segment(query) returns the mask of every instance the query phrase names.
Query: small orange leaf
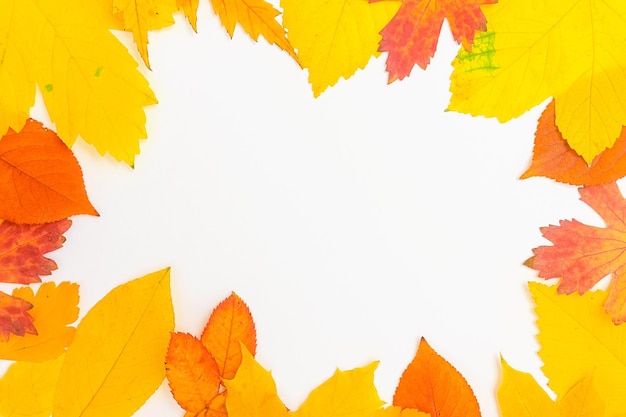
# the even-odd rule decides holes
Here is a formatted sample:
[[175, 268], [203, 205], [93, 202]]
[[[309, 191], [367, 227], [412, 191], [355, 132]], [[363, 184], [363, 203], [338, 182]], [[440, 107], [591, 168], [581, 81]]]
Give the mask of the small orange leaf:
[[56, 222], [39, 225], [19, 225], [6, 221], [0, 222], [0, 282], [25, 284], [41, 282], [40, 275], [50, 275], [52, 270], [58, 269], [55, 262], [42, 255], [60, 248], [65, 241], [63, 234], [71, 225], [71, 221], [66, 219]]
[[87, 198], [80, 167], [73, 154], [61, 139], [54, 132], [43, 127], [40, 122], [29, 119], [18, 134], [11, 129], [0, 141], [0, 214], [0, 218], [17, 223], [36, 224], [53, 222], [78, 214], [99, 215]]
[[[216, 362], [201, 341], [189, 334], [183, 333], [172, 333], [166, 357], [166, 374], [173, 396], [182, 408], [195, 415], [204, 415], [204, 412], [213, 408], [213, 401], [219, 393], [221, 382]], [[220, 402], [219, 398], [216, 402]]]
[[621, 133], [612, 147], [604, 151], [594, 158], [590, 165], [568, 145], [555, 124], [555, 106], [553, 100], [546, 108], [540, 117], [535, 135], [533, 158], [530, 167], [520, 178], [524, 179], [536, 176], [544, 176], [560, 182], [576, 185], [593, 185], [612, 182], [626, 175], [626, 128], [622, 128]]
[[244, 344], [250, 353], [254, 355], [256, 351], [256, 331], [252, 316], [247, 306], [240, 297], [233, 293], [214, 309], [202, 334], [201, 341], [215, 359], [218, 366], [219, 374], [223, 379], [233, 379], [242, 359], [241, 353], [240, 342]]
[[404, 372], [396, 389], [392, 404], [404, 408], [413, 408], [437, 417], [480, 417], [479, 405], [471, 388], [461, 374], [449, 363], [429, 346], [426, 340], [422, 338], [415, 356]]
[[31, 334], [37, 334], [32, 317], [28, 312], [34, 305], [20, 298], [11, 296], [5, 293], [0, 291], [0, 342], [8, 340], [11, 333], [18, 336], [23, 336], [28, 333]]

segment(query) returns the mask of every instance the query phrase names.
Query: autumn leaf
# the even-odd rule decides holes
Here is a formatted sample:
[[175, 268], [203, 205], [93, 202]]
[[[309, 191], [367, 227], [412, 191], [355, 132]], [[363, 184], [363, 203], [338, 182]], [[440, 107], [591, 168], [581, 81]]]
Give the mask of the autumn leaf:
[[78, 214], [99, 215], [88, 200], [83, 181], [82, 171], [73, 154], [54, 132], [43, 127], [40, 122], [29, 119], [19, 133], [10, 130], [0, 141], [0, 192], [3, 197], [0, 202], [0, 218], [16, 223], [47, 223], [56, 221]]
[[569, 417], [573, 416], [588, 417], [600, 417], [605, 415], [605, 405], [599, 393], [595, 388], [591, 377], [584, 377], [574, 385], [554, 402], [530, 374], [518, 371], [511, 367], [502, 359], [503, 378], [498, 391], [498, 400], [502, 417]]
[[450, 110], [496, 118], [503, 122], [518, 116], [550, 97], [554, 97], [555, 103], [556, 124], [568, 144], [589, 163], [605, 149], [612, 147], [626, 122], [626, 97], [621, 93], [626, 87], [626, 54], [621, 47], [626, 40], [624, 21], [626, 17], [626, 2], [618, 0], [605, 1], [585, 0], [542, 1], [510, 0], [482, 7], [488, 23], [489, 32], [476, 37], [472, 52], [461, 51], [453, 63], [454, 69], [452, 76]]
[[112, 8], [114, 16], [118, 17], [123, 23], [124, 30], [132, 32], [134, 41], [147, 68], [150, 68], [148, 56], [148, 31], [161, 29], [174, 24], [174, 20], [172, 14], [178, 9], [176, 0], [113, 0]]
[[615, 182], [601, 185], [590, 186], [579, 189], [581, 199], [601, 216], [607, 227], [603, 228], [583, 224], [575, 220], [561, 220], [559, 226], [550, 226], [541, 228], [542, 235], [551, 242], [554, 246], [543, 246], [533, 249], [534, 256], [527, 260], [525, 265], [537, 270], [539, 277], [546, 279], [560, 278], [558, 289], [559, 293], [566, 294], [577, 292], [581, 294], [589, 290], [604, 277], [610, 274], [612, 277], [605, 306], [607, 313], [611, 315], [614, 323], [618, 324], [626, 321], [626, 255], [624, 251], [626, 244], [626, 203]]
[[301, 66], [309, 71], [309, 79], [315, 98], [334, 84], [342, 77], [348, 79], [360, 68], [364, 68], [372, 56], [379, 56], [378, 47], [381, 37], [379, 33], [397, 11], [399, 3], [391, 1], [370, 4], [364, 0], [312, 0], [304, 2], [299, 0], [280, 0], [283, 10], [283, 25], [287, 29], [289, 41], [298, 52], [298, 59]]
[[276, 19], [280, 12], [274, 8], [271, 4], [263, 0], [210, 0], [214, 11], [219, 17], [228, 34], [232, 38], [236, 24], [239, 24], [244, 30], [255, 42], [261, 34], [270, 44], [274, 44], [291, 55], [297, 63], [298, 59], [292, 46], [286, 36], [285, 29], [280, 25]]
[[178, 9], [183, 11], [187, 19], [195, 32], [197, 32], [197, 12], [199, 0], [176, 0], [177, 5]]
[[52, 270], [56, 270], [58, 265], [52, 260], [44, 257], [43, 254], [59, 249], [65, 241], [64, 234], [72, 224], [70, 220], [65, 219], [56, 222], [39, 225], [19, 225], [6, 221], [0, 221], [0, 282], [26, 284], [41, 282], [40, 275], [50, 275]]
[[623, 128], [621, 133], [614, 145], [601, 153], [588, 165], [583, 158], [570, 148], [555, 125], [555, 111], [554, 100], [546, 108], [540, 117], [535, 137], [534, 153], [531, 165], [520, 179], [524, 179], [535, 176], [544, 176], [558, 181], [575, 185], [595, 185], [614, 181], [626, 175], [626, 128]]
[[7, 417], [47, 417], [51, 416], [55, 389], [64, 356], [60, 355], [55, 359], [39, 363], [27, 362], [16, 362], [11, 365], [6, 373], [0, 379], [0, 416]]
[[8, 295], [0, 291], [0, 343], [8, 340], [11, 334], [22, 336], [26, 334], [38, 334], [33, 322], [33, 318], [28, 312], [34, 305], [20, 298]]
[[479, 405], [471, 388], [463, 376], [448, 362], [431, 348], [424, 338], [421, 338], [415, 357], [403, 373], [395, 392], [392, 404], [404, 408], [412, 408], [428, 413], [432, 416], [445, 417], [480, 417]]
[[256, 350], [256, 331], [252, 316], [247, 306], [238, 295], [232, 293], [229, 297], [222, 301], [213, 311], [204, 329], [200, 339], [216, 361], [219, 374], [222, 378], [229, 379], [233, 378], [241, 362], [241, 355], [240, 342], [254, 355]]
[[31, 287], [16, 288], [13, 292], [13, 297], [18, 297], [34, 307], [29, 312], [32, 317], [37, 330], [36, 334], [27, 334], [20, 337], [11, 336], [8, 340], [0, 342], [0, 359], [41, 362], [55, 358], [63, 353], [74, 337], [75, 328], [68, 325], [77, 320], [79, 312], [78, 305], [79, 298], [78, 285], [67, 282], [62, 282], [57, 285], [52, 282], [41, 284], [35, 296]]
[[412, 69], [416, 64], [423, 69], [427, 67], [436, 50], [443, 21], [447, 18], [455, 40], [470, 51], [475, 31], [486, 31], [486, 20], [479, 6], [485, 4], [495, 3], [496, 0], [445, 0], [441, 1], [421, 0], [403, 0], [400, 8], [395, 16], [381, 31], [382, 38], [379, 49], [380, 52], [388, 52], [387, 63], [387, 70], [389, 74], [389, 83], [409, 76]]
[[166, 375], [174, 398], [182, 408], [197, 415], [205, 410], [220, 411], [221, 407], [215, 410], [215, 406], [222, 405], [216, 399], [220, 392], [221, 379], [218, 370], [217, 364], [202, 342], [193, 336], [185, 333], [172, 333], [166, 357]]
[[4, 40], [0, 47], [0, 89], [3, 93], [0, 99], [0, 132], [6, 132], [9, 127], [20, 131], [34, 102], [36, 85], [41, 90], [46, 107], [60, 137], [71, 147], [79, 135], [88, 143], [93, 144], [101, 154], [109, 153], [116, 159], [133, 165], [134, 156], [139, 153], [139, 140], [146, 137], [144, 106], [156, 103], [156, 99], [146, 80], [137, 69], [137, 64], [125, 48], [108, 29], [98, 9], [104, 9], [99, 2], [84, 2], [77, 0], [64, 0], [62, 8], [57, 0], [5, 0], [3, 8], [4, 12], [0, 21], [0, 38]]
[[391, 407], [382, 408], [376, 411], [371, 417], [430, 417], [430, 414], [419, 411], [415, 409], [406, 408], [402, 408], [397, 406], [389, 406]]
[[373, 382], [374, 372], [378, 363], [373, 363], [367, 366], [349, 371], [336, 371], [334, 375], [314, 390], [297, 411], [289, 413], [277, 394], [276, 386], [271, 373], [263, 368], [253, 357], [242, 343], [242, 363], [233, 379], [224, 381], [228, 394], [226, 398], [226, 406], [228, 413], [228, 417], [255, 417], [260, 416], [285, 417], [289, 414], [295, 417], [311, 417], [315, 416], [334, 417], [370, 417], [382, 404]]
[[[626, 387], [623, 383], [626, 378], [626, 352], [624, 348], [626, 341], [626, 325], [615, 326], [604, 314], [602, 303], [606, 296], [606, 291], [591, 291], [584, 294], [559, 295], [554, 286], [548, 286], [537, 283], [529, 283], [530, 292], [534, 301], [539, 333], [537, 338], [540, 345], [539, 355], [544, 364], [542, 370], [549, 380], [548, 385], [559, 398], [569, 395], [573, 404], [560, 406], [566, 410], [576, 408], [576, 402], [582, 400], [587, 401], [584, 406], [590, 410], [599, 410], [605, 408], [605, 416], [626, 415]], [[565, 414], [568, 415], [590, 415], [594, 416], [603, 414]], [[592, 384], [583, 380], [592, 377]]]
[[145, 276], [116, 287], [98, 302], [85, 316], [77, 327], [74, 339], [66, 353], [56, 389], [53, 412], [54, 417], [131, 416], [161, 384], [165, 374], [163, 363], [174, 321], [169, 282], [169, 268]]

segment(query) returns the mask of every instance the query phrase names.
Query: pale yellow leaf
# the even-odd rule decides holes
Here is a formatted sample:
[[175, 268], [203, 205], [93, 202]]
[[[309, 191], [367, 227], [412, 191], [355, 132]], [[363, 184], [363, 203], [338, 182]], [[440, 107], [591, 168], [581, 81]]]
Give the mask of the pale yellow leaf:
[[381, 37], [380, 32], [396, 13], [399, 7], [399, 2], [387, 1], [370, 3], [366, 0], [280, 0], [283, 11], [283, 25], [287, 29], [289, 41], [296, 50], [300, 64], [309, 71], [309, 81], [312, 85], [314, 96], [319, 96], [326, 88], [334, 85], [341, 77], [348, 79], [359, 69], [364, 68], [372, 56], [379, 56], [378, 48]]
[[60, 375], [54, 402], [54, 417], [127, 417], [133, 414], [159, 386], [165, 376], [164, 360], [174, 321], [169, 282], [169, 268], [116, 287], [91, 309], [78, 326], [73, 343], [67, 351]]
[[0, 417], [49, 417], [52, 411], [55, 390], [64, 355], [60, 355], [55, 359], [38, 363], [26, 362], [16, 362], [11, 365], [6, 373], [0, 380]]

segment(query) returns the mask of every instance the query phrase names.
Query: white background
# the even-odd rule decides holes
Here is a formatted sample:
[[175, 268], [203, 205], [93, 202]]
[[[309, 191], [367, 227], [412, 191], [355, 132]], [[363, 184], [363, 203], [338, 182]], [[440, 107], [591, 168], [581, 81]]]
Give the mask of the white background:
[[[147, 108], [149, 140], [144, 141], [133, 171], [80, 142], [73, 148], [82, 166], [88, 193], [101, 217], [76, 216], [64, 248], [50, 255], [60, 266], [50, 279], [81, 283], [81, 316], [114, 286], [167, 266], [172, 266], [172, 288], [177, 330], [199, 335], [213, 307], [234, 290], [249, 304], [258, 328], [258, 360], [273, 373], [282, 399], [292, 410], [337, 367], [347, 369], [380, 360], [375, 381], [382, 399], [390, 403], [401, 373], [413, 357], [421, 335], [465, 376], [477, 395], [484, 416], [497, 416], [495, 393], [500, 376], [500, 353], [516, 368], [540, 375], [532, 307], [525, 283], [536, 275], [522, 264], [534, 247], [546, 243], [538, 229], [566, 217], [603, 224], [578, 198], [577, 189], [545, 179], [517, 180], [530, 161], [535, 126], [543, 105], [504, 125], [492, 120], [447, 112], [450, 65], [457, 49], [445, 24], [437, 55], [426, 72], [416, 68], [408, 79], [387, 86], [383, 55], [347, 81], [343, 80], [314, 100], [305, 72], [285, 53], [261, 40], [255, 44], [239, 28], [231, 41], [206, 2], [201, 2], [197, 35], [179, 15], [176, 26], [150, 34], [149, 52], [153, 72], [145, 72], [161, 104]], [[141, 416], [182, 416], [165, 383], [136, 415]], [[45, 121], [40, 104], [32, 114]]]

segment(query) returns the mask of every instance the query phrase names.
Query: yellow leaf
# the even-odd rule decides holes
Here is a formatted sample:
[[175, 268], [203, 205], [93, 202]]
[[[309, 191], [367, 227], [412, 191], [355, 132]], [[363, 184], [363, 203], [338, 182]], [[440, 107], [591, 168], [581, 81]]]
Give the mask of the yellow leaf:
[[236, 24], [239, 23], [244, 30], [253, 40], [257, 41], [260, 34], [270, 43], [276, 45], [288, 53], [297, 61], [297, 58], [293, 48], [286, 36], [284, 28], [276, 21], [276, 17], [280, 14], [271, 4], [263, 0], [211, 0], [214, 12], [220, 17], [222, 24], [232, 38]]
[[177, 6], [179, 10], [182, 10], [190, 24], [195, 32], [197, 32], [197, 11], [199, 0], [176, 0]]
[[537, 323], [539, 330], [538, 340], [541, 346], [539, 354], [544, 363], [543, 370], [549, 381], [550, 388], [560, 397], [565, 395], [573, 384], [586, 375], [593, 375], [594, 382], [606, 405], [606, 415], [613, 416], [626, 414], [626, 387], [624, 383], [626, 377], [626, 325], [615, 326], [604, 311], [603, 303], [607, 295], [605, 291], [588, 292], [582, 295], [576, 293], [569, 295], [557, 295], [556, 286], [548, 286], [530, 282], [529, 287], [536, 305]]
[[542, 0], [509, 0], [482, 7], [488, 23], [489, 32], [476, 37], [472, 52], [460, 51], [453, 64], [455, 69], [451, 77], [452, 98], [448, 109], [472, 114], [496, 117], [502, 122], [518, 116], [551, 96], [555, 97], [557, 126], [568, 143], [589, 163], [602, 151], [614, 143], [626, 122], [626, 97], [619, 93], [626, 88], [626, 73], [622, 70], [626, 65], [626, 54], [621, 46], [626, 42], [624, 23], [626, 17], [626, 2], [619, 0], [563, 0], [546, 2]]
[[146, 80], [137, 70], [137, 64], [125, 48], [109, 31], [92, 4], [83, 6], [80, 0], [65, 0], [60, 8], [58, 0], [0, 0], [0, 8], [3, 12], [0, 18], [0, 54], [3, 58], [0, 62], [0, 126], [0, 132], [6, 132], [9, 127], [17, 130], [22, 128], [34, 100], [35, 84], [39, 86], [49, 113], [60, 137], [71, 146], [79, 135], [102, 154], [109, 153], [115, 158], [133, 164], [134, 156], [139, 153], [139, 139], [146, 137], [144, 106], [157, 102]]
[[78, 326], [73, 343], [67, 351], [56, 390], [53, 413], [55, 417], [126, 417], [132, 415], [160, 385], [165, 375], [164, 360], [174, 321], [169, 282], [169, 268], [168, 268], [116, 287], [91, 309]]
[[125, 30], [132, 32], [135, 43], [144, 62], [147, 68], [150, 68], [148, 56], [148, 30], [156, 30], [175, 24], [172, 15], [177, 9], [177, 5], [174, 0], [113, 0], [113, 14], [119, 17], [123, 22]]
[[601, 417], [605, 415], [605, 405], [598, 391], [596, 390], [591, 377], [585, 377], [568, 390], [563, 397], [558, 400], [559, 409], [561, 417], [568, 417], [572, 416], [581, 417]]
[[242, 356], [242, 361], [233, 380], [222, 380], [227, 389], [226, 404], [226, 408], [228, 412], [228, 417], [258, 417], [262, 416], [275, 417], [287, 416], [288, 413], [286, 408], [278, 396], [274, 380], [270, 372], [264, 369], [254, 358], [247, 349], [244, 344], [240, 344]]
[[332, 417], [369, 417], [385, 403], [380, 399], [373, 382], [375, 369], [379, 366], [377, 361], [366, 366], [347, 371], [336, 370], [333, 376], [312, 391], [300, 408], [293, 415], [299, 417], [315, 417], [319, 416]]
[[49, 417], [52, 411], [53, 399], [56, 385], [64, 356], [60, 355], [55, 359], [48, 361], [36, 363], [28, 362], [16, 362], [10, 366], [7, 372], [0, 380], [0, 417]]
[[557, 405], [539, 385], [531, 375], [514, 369], [502, 358], [501, 361], [503, 376], [502, 381], [497, 393], [501, 416], [504, 417], [558, 417], [558, 411]]
[[280, 0], [283, 8], [283, 25], [287, 29], [289, 41], [298, 52], [299, 63], [309, 71], [309, 79], [315, 97], [319, 96], [327, 87], [332, 86], [342, 77], [348, 79], [360, 68], [364, 68], [372, 56], [379, 56], [378, 47], [381, 37], [379, 33], [395, 14], [400, 6], [398, 2], [388, 1], [373, 3], [363, 0]]
[[30, 287], [17, 288], [13, 291], [13, 295], [33, 304], [33, 308], [29, 312], [34, 319], [34, 324], [37, 330], [37, 334], [27, 334], [23, 336], [11, 335], [7, 342], [0, 342], [0, 358], [4, 359], [24, 361], [34, 361], [39, 362], [55, 358], [63, 353], [74, 337], [75, 328], [67, 326], [78, 319], [79, 310], [77, 305], [79, 300], [78, 285], [67, 282], [61, 282], [58, 286], [51, 282], [42, 284], [35, 295]]
[[389, 406], [391, 407], [382, 408], [376, 411], [371, 417], [429, 417], [432, 416], [428, 413], [423, 412], [416, 409], [406, 408], [402, 409], [401, 407], [397, 406]]

